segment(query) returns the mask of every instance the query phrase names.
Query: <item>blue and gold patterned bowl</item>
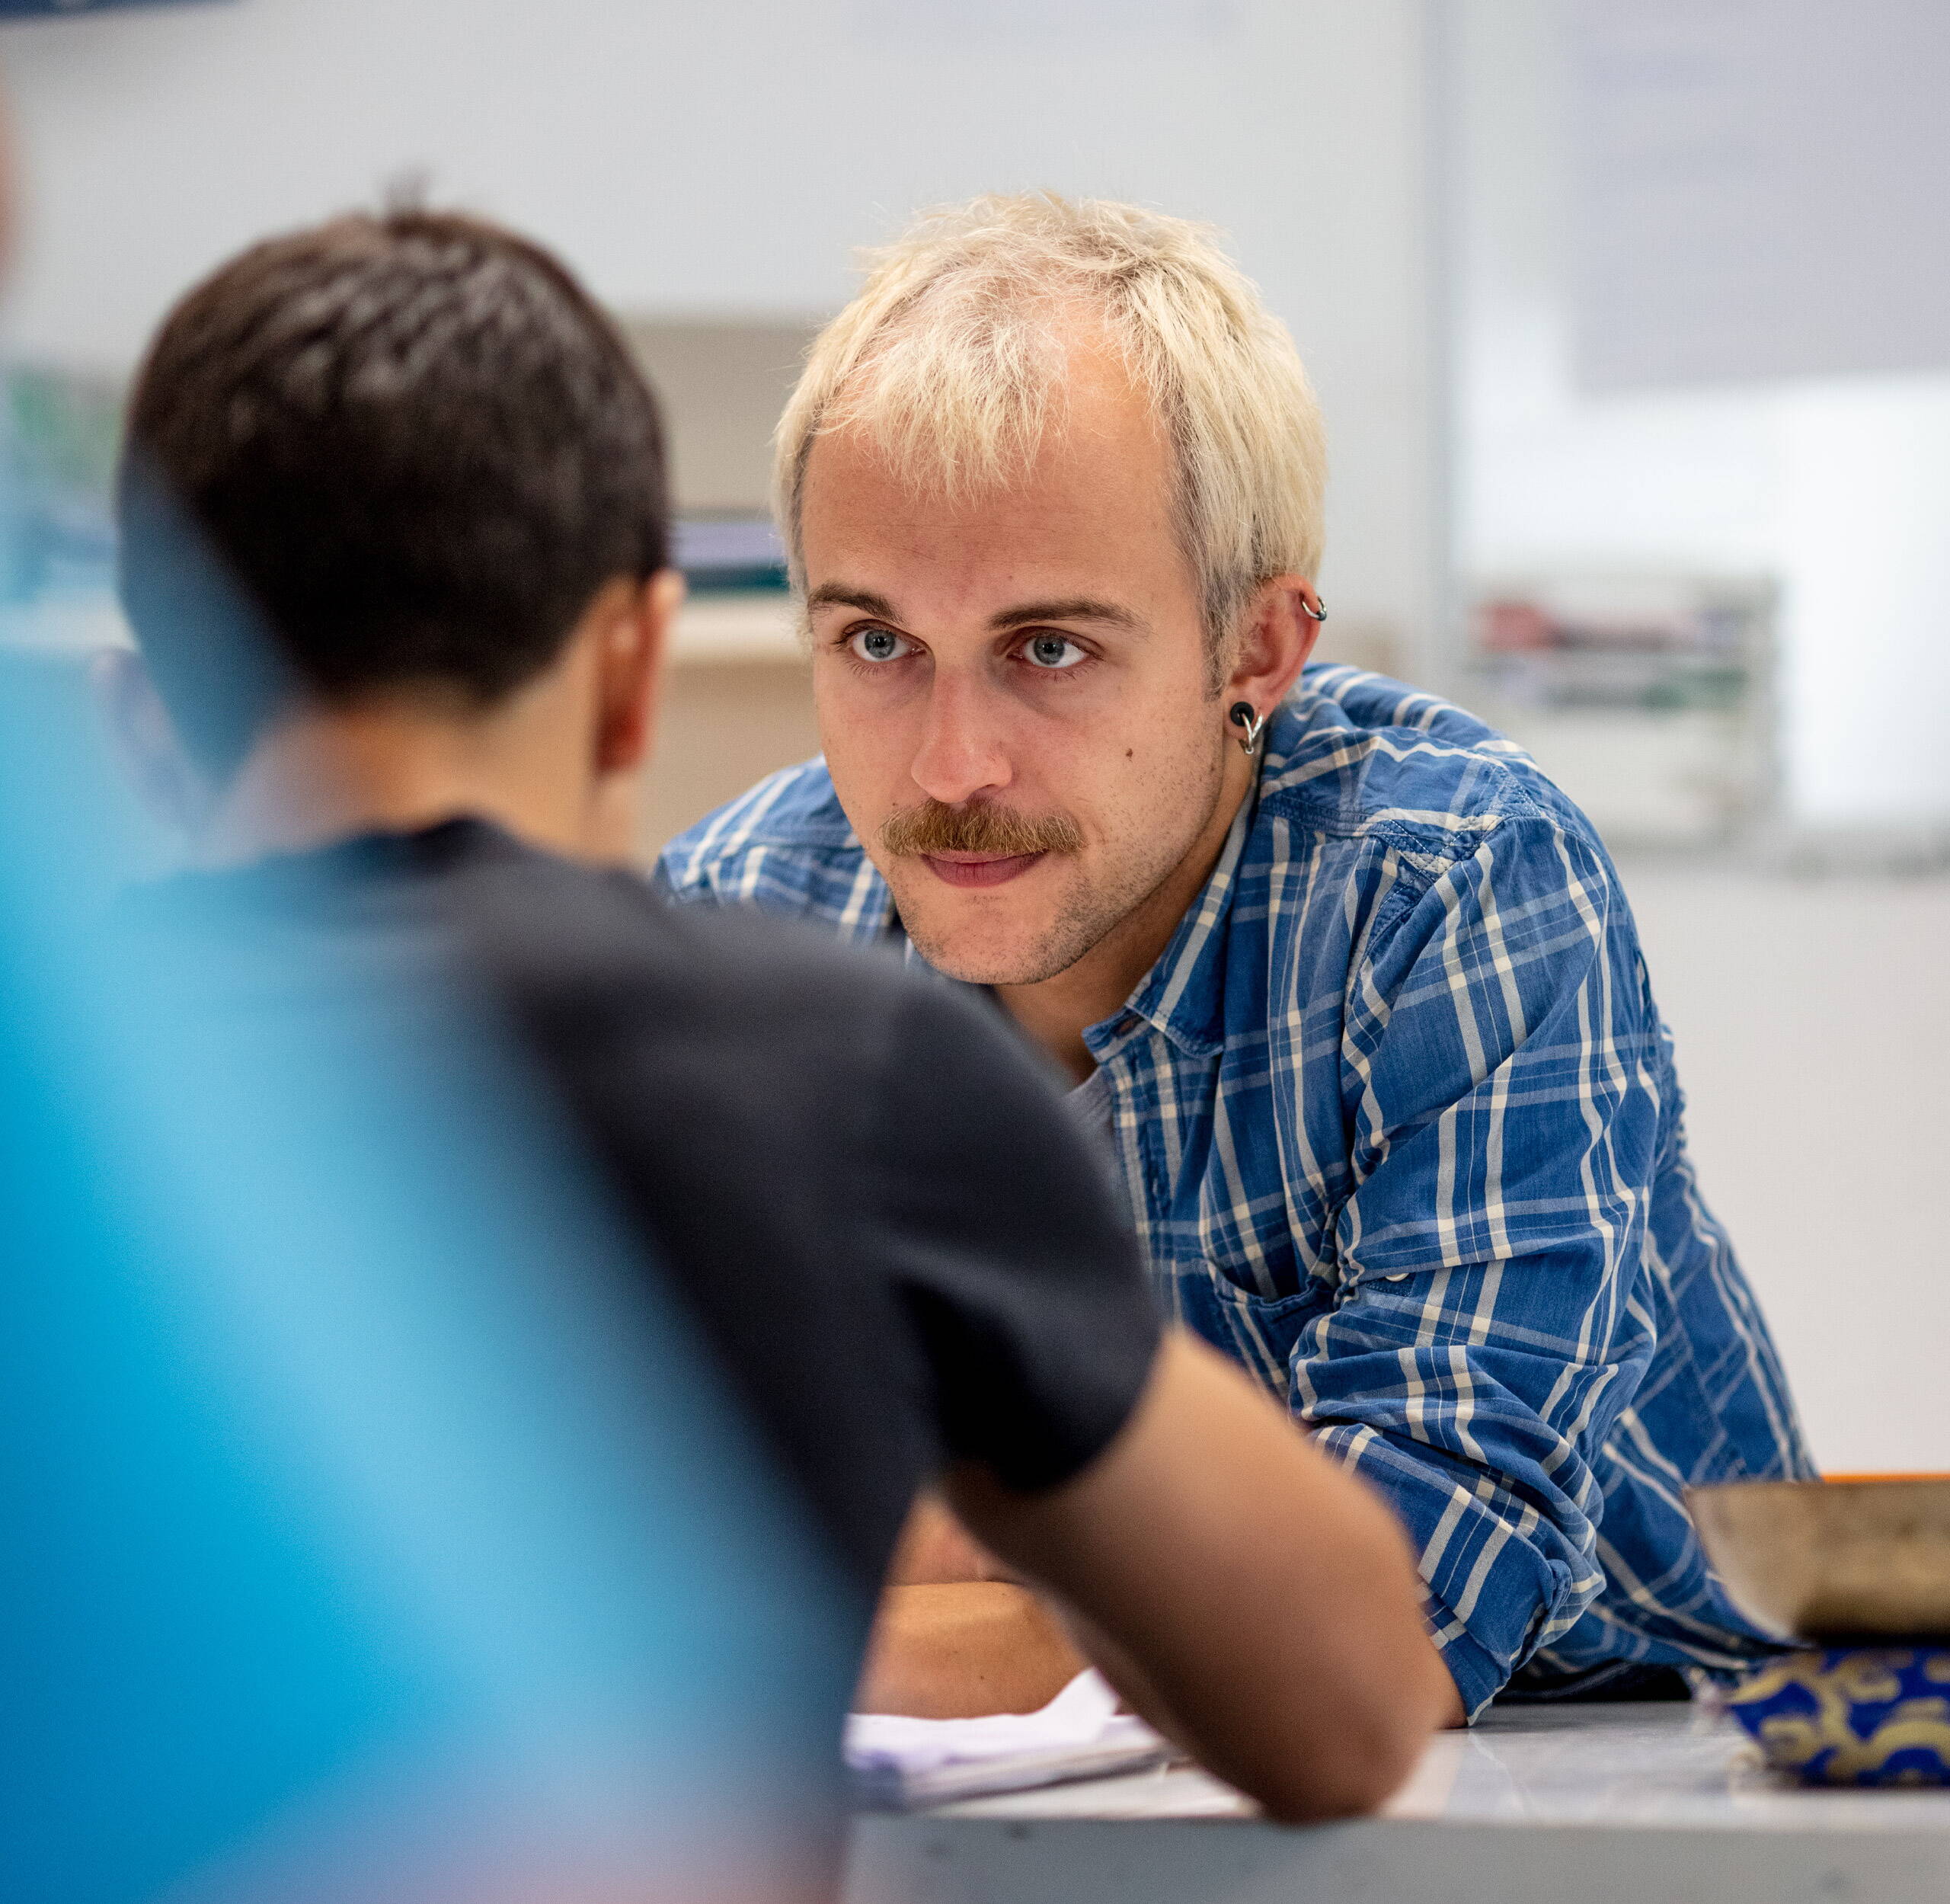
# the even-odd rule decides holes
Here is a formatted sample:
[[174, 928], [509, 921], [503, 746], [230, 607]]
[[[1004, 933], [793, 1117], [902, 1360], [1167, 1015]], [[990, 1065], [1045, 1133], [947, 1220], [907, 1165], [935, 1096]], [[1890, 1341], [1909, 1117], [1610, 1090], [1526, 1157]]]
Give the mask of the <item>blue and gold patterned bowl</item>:
[[1950, 1475], [1836, 1477], [1826, 1481], [1731, 1483], [1688, 1490], [1687, 1501], [1707, 1555], [1732, 1596], [1759, 1627], [1802, 1644], [1756, 1672], [1727, 1698], [1727, 1709], [1757, 1742], [1769, 1765], [1811, 1784], [1852, 1786], [1950, 1784]]
[[1950, 1644], [1928, 1640], [1904, 1646], [1884, 1642], [1798, 1650], [1776, 1659], [1747, 1680], [1728, 1698], [1727, 1709], [1758, 1743], [1768, 1765], [1809, 1784], [1863, 1787], [1950, 1784]]

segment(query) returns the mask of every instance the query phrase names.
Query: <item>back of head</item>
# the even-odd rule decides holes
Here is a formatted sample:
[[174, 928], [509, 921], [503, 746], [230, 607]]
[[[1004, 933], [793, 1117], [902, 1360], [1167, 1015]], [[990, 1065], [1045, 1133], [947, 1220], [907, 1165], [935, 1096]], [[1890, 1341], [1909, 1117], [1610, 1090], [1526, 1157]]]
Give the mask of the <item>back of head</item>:
[[[548, 668], [594, 595], [615, 577], [647, 578], [667, 562], [668, 530], [662, 437], [654, 401], [615, 329], [558, 261], [516, 234], [463, 216], [414, 210], [344, 218], [248, 249], [190, 293], [168, 317], [141, 370], [133, 397], [120, 495], [123, 599], [148, 660], [188, 745], [219, 771], [241, 757], [274, 691], [340, 704], [402, 693], [439, 697], [461, 712], [488, 708]], [[249, 653], [247, 626], [270, 653]]]
[[822, 432], [861, 429], [914, 485], [957, 495], [1008, 483], [1063, 418], [1064, 371], [1080, 329], [1114, 351], [1148, 400], [1174, 453], [1179, 536], [1201, 590], [1210, 642], [1219, 649], [1257, 584], [1280, 573], [1315, 576], [1321, 552], [1325, 448], [1318, 405], [1290, 338], [1205, 227], [1129, 205], [1038, 194], [983, 198], [923, 216], [899, 241], [874, 254], [862, 292], [817, 340], [777, 435], [777, 507], [796, 560], [806, 462]]

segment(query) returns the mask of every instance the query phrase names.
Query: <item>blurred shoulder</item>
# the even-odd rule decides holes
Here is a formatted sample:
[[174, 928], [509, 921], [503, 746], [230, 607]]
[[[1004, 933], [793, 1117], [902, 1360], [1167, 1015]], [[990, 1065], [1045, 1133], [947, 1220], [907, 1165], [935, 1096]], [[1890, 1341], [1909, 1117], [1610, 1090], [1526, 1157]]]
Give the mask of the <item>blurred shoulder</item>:
[[676, 907], [652, 880], [632, 871], [595, 869], [525, 847], [473, 870], [463, 904], [474, 940], [500, 980], [535, 1001], [642, 1016], [665, 1035], [689, 1026], [690, 1035], [715, 1041], [840, 1047], [872, 1022], [903, 1016], [944, 989], [938, 981], [908, 971], [893, 950], [840, 942], [807, 923], [762, 917], [750, 909]]

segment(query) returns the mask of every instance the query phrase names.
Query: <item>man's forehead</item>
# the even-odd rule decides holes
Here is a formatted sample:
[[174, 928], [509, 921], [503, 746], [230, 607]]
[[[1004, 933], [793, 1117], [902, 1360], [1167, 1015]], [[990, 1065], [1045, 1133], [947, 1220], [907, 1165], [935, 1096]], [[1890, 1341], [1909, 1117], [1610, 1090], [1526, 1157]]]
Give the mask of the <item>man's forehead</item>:
[[807, 466], [800, 535], [811, 609], [842, 605], [890, 616], [946, 605], [1002, 626], [1033, 619], [1097, 621], [1106, 626], [1139, 626], [1176, 607], [1175, 597], [1187, 587], [1163, 459], [1136, 455], [1134, 445], [1088, 432], [1040, 456], [1020, 476], [957, 497], [906, 474], [870, 439], [854, 430], [817, 439]]
[[948, 403], [945, 415], [855, 421], [818, 432], [809, 446], [801, 499], [808, 513], [939, 523], [974, 530], [997, 517], [1057, 514], [1154, 517], [1171, 508], [1175, 487], [1169, 446], [1147, 400], [1122, 370], [1100, 363], [1095, 352], [1072, 352], [1060, 386], [1050, 391], [1034, 418], [991, 419], [982, 428]]
[[[1047, 622], [1087, 623], [1134, 632], [1143, 632], [1149, 624], [1133, 607], [1108, 597], [1074, 594], [1026, 597], [993, 609], [986, 617], [989, 626], [997, 632]], [[858, 583], [831, 579], [812, 587], [806, 604], [809, 614], [833, 609], [851, 609], [897, 622], [904, 618], [897, 593], [885, 593]]]

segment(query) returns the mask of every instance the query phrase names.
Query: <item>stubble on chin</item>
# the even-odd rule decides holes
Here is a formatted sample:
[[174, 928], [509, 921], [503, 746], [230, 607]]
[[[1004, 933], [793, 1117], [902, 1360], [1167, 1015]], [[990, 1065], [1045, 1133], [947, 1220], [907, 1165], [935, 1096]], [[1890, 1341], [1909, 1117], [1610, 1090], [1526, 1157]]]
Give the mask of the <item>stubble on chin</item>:
[[1010, 987], [1037, 984], [1071, 969], [1140, 911], [1172, 880], [1207, 828], [1223, 790], [1223, 776], [1216, 760], [1208, 773], [1187, 773], [1177, 808], [1187, 830], [1174, 849], [1154, 859], [1104, 866], [1103, 838], [1092, 855], [1056, 856], [1066, 875], [1063, 889], [1043, 920], [1010, 923], [1006, 886], [972, 904], [938, 882], [923, 863], [904, 856], [887, 855], [884, 834], [873, 856], [888, 882], [903, 929], [919, 954], [934, 968], [965, 984]]
[[912, 868], [890, 882], [903, 928], [920, 955], [935, 969], [964, 983], [989, 986], [1029, 986], [1057, 977], [1088, 955], [1147, 899], [1170, 871], [1153, 878], [1136, 872], [1108, 892], [1078, 869], [1047, 919], [1015, 925], [993, 915], [985, 918], [973, 907], [959, 920], [953, 917], [954, 899], [942, 906], [932, 903], [947, 894], [916, 894], [922, 901], [910, 909], [901, 903], [901, 886], [933, 878], [923, 868]]
[[1025, 930], [1012, 930], [993, 918], [945, 924], [930, 917], [928, 907], [900, 908], [897, 890], [897, 903], [906, 934], [925, 960], [938, 971], [964, 983], [989, 986], [1015, 986], [1040, 983], [1068, 969], [1089, 952], [1117, 923], [1113, 918], [1099, 926], [1096, 909], [1071, 898], [1047, 923]]

